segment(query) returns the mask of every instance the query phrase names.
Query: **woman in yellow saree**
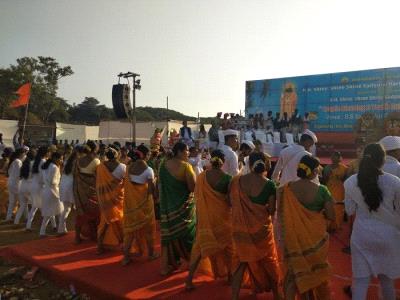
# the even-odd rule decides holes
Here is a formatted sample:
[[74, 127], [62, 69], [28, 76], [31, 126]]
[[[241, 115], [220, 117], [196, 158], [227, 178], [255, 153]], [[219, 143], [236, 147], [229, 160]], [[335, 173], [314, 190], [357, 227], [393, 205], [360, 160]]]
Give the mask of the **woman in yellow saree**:
[[122, 245], [123, 239], [122, 223], [123, 213], [124, 187], [124, 180], [126, 172], [126, 165], [119, 162], [119, 151], [114, 148], [110, 147], [106, 152], [107, 160], [102, 163], [97, 167], [96, 178], [96, 189], [100, 210], [100, 223], [97, 232], [97, 250], [99, 254], [104, 253], [104, 246], [115, 246]]
[[252, 287], [255, 292], [273, 291], [274, 299], [282, 299], [281, 294], [281, 274], [275, 242], [271, 216], [275, 213], [275, 198], [276, 188], [274, 183], [265, 177], [266, 173], [269, 169], [270, 165], [269, 161], [263, 152], [252, 152], [249, 157], [249, 162], [251, 173], [241, 176], [235, 177], [232, 181], [229, 194], [232, 207], [232, 228], [234, 255], [235, 259], [239, 261], [239, 265], [234, 273], [232, 280], [232, 299], [238, 299], [241, 286], [244, 278], [249, 279]]
[[201, 260], [208, 259], [210, 263], [207, 266], [207, 271], [212, 272], [215, 278], [227, 277], [230, 280], [231, 272], [232, 242], [232, 224], [231, 211], [227, 196], [228, 188], [232, 177], [221, 170], [225, 159], [224, 153], [220, 150], [214, 150], [211, 155], [211, 161], [212, 169], [200, 173], [197, 178], [194, 194], [196, 201], [196, 214], [197, 218], [195, 242], [192, 249], [189, 272], [186, 282], [186, 289], [190, 290], [194, 288], [192, 281], [195, 272]]
[[157, 196], [154, 184], [154, 171], [146, 164], [149, 157], [149, 149], [143, 145], [140, 145], [137, 150], [129, 152], [130, 162], [124, 186], [125, 191], [123, 229], [124, 235], [124, 257], [122, 261], [122, 265], [128, 265], [131, 261], [130, 253], [133, 240], [135, 240], [138, 251], [137, 255], [141, 255], [144, 248], [147, 248], [149, 260], [157, 259], [160, 255], [154, 252], [154, 242], [156, 227], [154, 208], [154, 200]]
[[346, 178], [347, 170], [348, 168], [342, 162], [342, 156], [340, 152], [336, 151], [331, 156], [332, 163], [324, 168], [323, 173], [324, 181], [327, 187], [330, 192], [335, 204], [335, 210], [336, 218], [335, 222], [332, 222], [330, 226], [331, 229], [340, 229], [342, 225], [344, 218], [344, 181]]
[[192, 166], [187, 162], [189, 153], [188, 148], [184, 143], [178, 142], [173, 146], [173, 157], [161, 163], [159, 173], [160, 187], [161, 239], [161, 274], [166, 275], [178, 268], [179, 264], [183, 265], [189, 261], [195, 233], [195, 228], [196, 220], [193, 193], [195, 185], [195, 175]]
[[283, 243], [283, 252], [285, 265], [287, 270], [285, 278], [285, 300], [295, 299], [296, 294], [300, 294], [300, 299], [306, 299], [325, 300], [330, 299], [329, 281], [330, 275], [330, 268], [327, 261], [329, 242], [326, 219], [335, 221], [335, 213], [332, 199], [328, 190], [324, 185], [317, 184], [312, 181], [318, 174], [319, 160], [306, 154], [300, 161], [297, 173], [300, 180], [288, 183], [278, 191], [279, 211]]

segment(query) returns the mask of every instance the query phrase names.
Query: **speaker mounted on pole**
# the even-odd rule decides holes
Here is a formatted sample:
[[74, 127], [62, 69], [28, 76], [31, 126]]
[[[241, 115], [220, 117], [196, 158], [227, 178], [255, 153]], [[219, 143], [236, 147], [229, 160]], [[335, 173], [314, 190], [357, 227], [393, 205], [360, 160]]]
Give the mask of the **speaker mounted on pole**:
[[128, 84], [118, 84], [120, 83], [113, 85], [112, 92], [112, 98], [113, 108], [117, 118], [122, 119], [131, 119], [132, 109], [130, 98], [130, 88]]

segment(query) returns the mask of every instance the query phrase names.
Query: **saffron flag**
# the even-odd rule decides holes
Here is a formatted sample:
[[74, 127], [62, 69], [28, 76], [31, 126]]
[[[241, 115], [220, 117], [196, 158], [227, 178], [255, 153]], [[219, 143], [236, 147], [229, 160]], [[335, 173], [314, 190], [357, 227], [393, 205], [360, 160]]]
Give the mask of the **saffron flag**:
[[19, 95], [19, 98], [13, 101], [10, 105], [13, 109], [14, 108], [26, 105], [30, 102], [29, 101], [31, 90], [31, 83], [27, 83], [23, 85], [15, 92]]

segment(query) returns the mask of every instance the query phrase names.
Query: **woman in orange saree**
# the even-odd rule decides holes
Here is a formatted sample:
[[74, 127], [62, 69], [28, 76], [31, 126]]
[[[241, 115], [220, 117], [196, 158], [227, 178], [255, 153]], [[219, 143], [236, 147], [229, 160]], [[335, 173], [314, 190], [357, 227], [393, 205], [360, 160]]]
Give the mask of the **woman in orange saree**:
[[122, 223], [123, 213], [124, 187], [124, 180], [126, 173], [126, 165], [119, 162], [119, 151], [111, 147], [106, 152], [107, 161], [105, 161], [97, 167], [96, 176], [96, 189], [100, 210], [100, 223], [97, 232], [97, 250], [99, 254], [104, 253], [104, 246], [115, 246], [122, 245], [123, 239]]
[[137, 255], [142, 255], [144, 248], [147, 248], [149, 260], [155, 259], [159, 257], [158, 253], [154, 252], [154, 243], [156, 227], [154, 208], [154, 203], [153, 199], [157, 198], [154, 182], [154, 170], [147, 165], [147, 161], [149, 157], [149, 149], [143, 145], [140, 145], [137, 150], [129, 152], [130, 162], [124, 185], [125, 191], [123, 228], [124, 236], [124, 257], [122, 261], [122, 265], [128, 265], [131, 261], [130, 254], [132, 243], [135, 240], [138, 251]]
[[8, 194], [7, 183], [7, 177], [6, 177], [9, 161], [10, 156], [12, 151], [11, 152], [10, 148], [6, 148], [3, 152], [2, 154], [2, 158], [0, 160], [0, 216], [4, 214], [5, 215], [7, 211]]
[[100, 215], [96, 190], [96, 171], [97, 167], [100, 163], [100, 160], [96, 157], [97, 145], [92, 141], [88, 141], [83, 150], [84, 156], [79, 158], [75, 164], [74, 173], [73, 189], [76, 209], [75, 230], [75, 243], [81, 243], [82, 237], [89, 238], [95, 242], [97, 239], [97, 227], [99, 223]]
[[276, 188], [274, 183], [266, 178], [265, 175], [270, 166], [269, 161], [263, 152], [252, 152], [249, 157], [249, 161], [251, 173], [241, 176], [235, 177], [232, 181], [229, 194], [232, 207], [232, 226], [234, 257], [239, 261], [239, 265], [234, 273], [232, 280], [232, 299], [238, 299], [240, 289], [245, 272], [250, 281], [255, 292], [272, 291], [275, 299], [282, 299], [281, 294], [281, 274], [275, 242], [271, 217], [275, 211], [275, 196]]
[[335, 202], [335, 210], [336, 218], [335, 222], [332, 222], [330, 226], [331, 229], [340, 229], [344, 220], [344, 181], [346, 178], [347, 170], [348, 168], [342, 162], [342, 156], [340, 152], [335, 151], [331, 156], [332, 164], [325, 167], [323, 171], [323, 175], [326, 183], [326, 185], [330, 192], [332, 197]]
[[227, 196], [228, 188], [232, 177], [221, 170], [224, 162], [224, 153], [220, 150], [214, 150], [211, 155], [211, 161], [212, 169], [200, 173], [197, 178], [194, 194], [196, 201], [196, 216], [197, 220], [195, 242], [192, 249], [189, 272], [186, 282], [186, 289], [190, 290], [194, 288], [192, 281], [195, 272], [201, 260], [208, 259], [210, 264], [203, 270], [213, 274], [215, 278], [221, 278], [226, 277], [230, 280], [231, 272], [232, 242], [232, 224], [231, 211]]
[[284, 288], [285, 294], [285, 299], [290, 300], [295, 299], [296, 294], [300, 294], [300, 299], [330, 300], [329, 280], [330, 276], [330, 268], [327, 261], [329, 242], [326, 219], [335, 221], [335, 213], [332, 199], [328, 190], [325, 186], [317, 184], [312, 181], [318, 174], [319, 160], [308, 155], [301, 159], [297, 173], [300, 180], [288, 183], [278, 191], [279, 211], [279, 217], [281, 224], [281, 236], [283, 240], [283, 252], [286, 269], [285, 284]]

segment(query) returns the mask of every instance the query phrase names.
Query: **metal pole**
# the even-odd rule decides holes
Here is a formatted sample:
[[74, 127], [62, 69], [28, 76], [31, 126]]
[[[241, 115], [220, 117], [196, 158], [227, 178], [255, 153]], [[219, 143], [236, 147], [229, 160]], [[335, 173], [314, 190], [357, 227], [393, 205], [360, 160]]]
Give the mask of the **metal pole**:
[[132, 112], [131, 123], [132, 121], [132, 139], [133, 147], [136, 147], [136, 104], [135, 93], [136, 87], [135, 76], [133, 76], [133, 87]]
[[167, 143], [168, 145], [169, 137], [169, 111], [168, 113], [169, 107], [169, 100], [167, 95], [166, 104], [166, 119], [167, 125], [166, 123], [167, 133]]
[[28, 102], [25, 109], [25, 114], [24, 119], [22, 132], [21, 139], [22, 144], [26, 144], [23, 142], [25, 131], [26, 123], [28, 112], [29, 102]]

